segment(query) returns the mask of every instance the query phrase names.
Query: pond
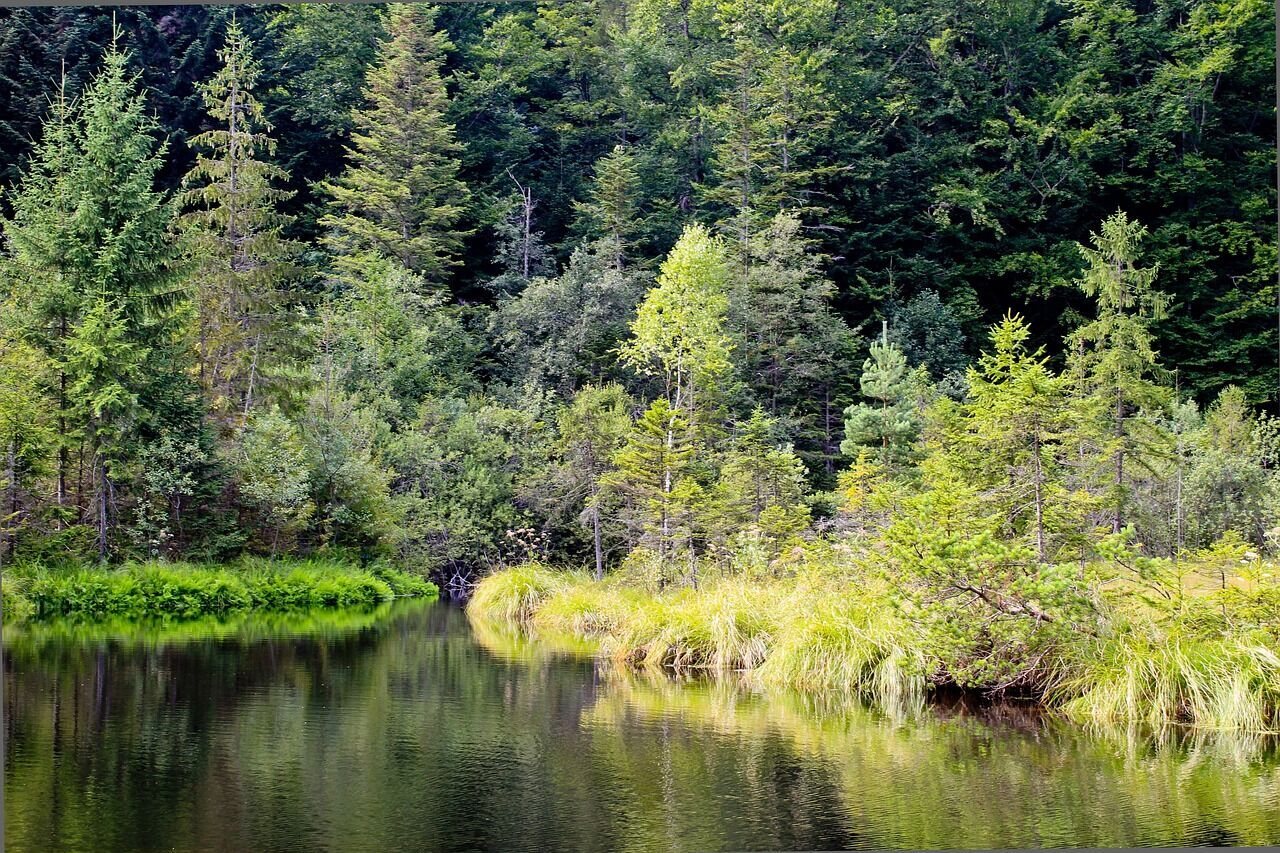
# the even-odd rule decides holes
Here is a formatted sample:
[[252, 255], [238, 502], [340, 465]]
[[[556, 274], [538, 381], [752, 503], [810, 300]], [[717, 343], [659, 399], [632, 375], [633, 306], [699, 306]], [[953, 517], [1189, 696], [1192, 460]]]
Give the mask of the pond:
[[8, 637], [4, 689], [8, 747], [4, 771], [7, 851], [136, 851], [699, 850], [1271, 844], [1280, 843], [1280, 754], [1275, 743], [1260, 737], [1084, 730], [1032, 710], [1007, 706], [972, 709], [937, 703], [920, 712], [889, 713], [784, 694], [758, 695], [727, 679], [678, 681], [656, 673], [628, 673], [540, 641], [472, 627], [460, 608], [445, 603], [399, 602], [376, 611], [288, 617], [248, 616], [228, 624], [35, 626]]

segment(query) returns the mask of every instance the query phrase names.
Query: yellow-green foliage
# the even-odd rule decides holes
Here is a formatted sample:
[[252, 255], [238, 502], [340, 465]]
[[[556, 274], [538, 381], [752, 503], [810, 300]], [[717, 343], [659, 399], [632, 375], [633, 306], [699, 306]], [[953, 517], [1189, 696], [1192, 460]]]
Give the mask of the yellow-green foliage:
[[484, 578], [476, 587], [469, 602], [469, 610], [485, 618], [524, 622], [528, 621], [551, 594], [564, 588], [569, 579], [568, 575], [552, 571], [536, 563], [530, 563], [491, 574]]
[[1069, 716], [1082, 721], [1104, 723], [1135, 721], [1157, 726], [1182, 723], [1208, 728], [1253, 731], [1275, 730], [1280, 724], [1280, 655], [1266, 645], [1243, 638], [1199, 638], [1172, 631], [1134, 629], [1102, 641], [1083, 643], [1074, 652], [1080, 659], [1072, 674], [1049, 694]]
[[761, 665], [767, 654], [779, 621], [775, 589], [737, 581], [719, 581], [696, 590], [684, 589], [658, 596], [629, 612], [629, 616], [605, 640], [604, 649], [612, 655], [632, 662], [659, 666], [749, 670]]
[[532, 617], [533, 626], [543, 631], [568, 633], [584, 637], [601, 636], [615, 631], [632, 618], [642, 599], [640, 593], [620, 587], [589, 583], [583, 577], [579, 582], [565, 585], [553, 594], [545, 598]]
[[[951, 681], [944, 637], [937, 636], [926, 622], [913, 621], [891, 603], [897, 591], [891, 578], [856, 568], [840, 568], [838, 559], [826, 552], [796, 565], [788, 578], [712, 577], [696, 589], [686, 587], [657, 593], [531, 564], [496, 574], [483, 581], [469, 607], [474, 615], [511, 621], [543, 633], [593, 639], [600, 654], [629, 665], [743, 672], [754, 685], [795, 688], [810, 693], [857, 693], [885, 708], [900, 710], [919, 706], [929, 683]], [[1127, 587], [1113, 587], [1093, 617], [1097, 630], [1063, 634], [1054, 646], [1022, 652], [1035, 679], [1026, 684], [1076, 720], [1102, 723], [1191, 724], [1207, 728], [1257, 732], [1280, 729], [1280, 655], [1276, 650], [1276, 614], [1270, 612], [1273, 589], [1227, 591], [1201, 597], [1139, 597]]]
[[889, 707], [918, 703], [923, 698], [926, 657], [920, 635], [888, 606], [884, 595], [864, 587], [857, 591], [804, 586], [797, 588], [783, 604], [783, 611], [789, 614], [777, 635], [774, 645], [756, 676], [763, 683], [789, 686], [808, 691], [840, 691], [860, 693]]

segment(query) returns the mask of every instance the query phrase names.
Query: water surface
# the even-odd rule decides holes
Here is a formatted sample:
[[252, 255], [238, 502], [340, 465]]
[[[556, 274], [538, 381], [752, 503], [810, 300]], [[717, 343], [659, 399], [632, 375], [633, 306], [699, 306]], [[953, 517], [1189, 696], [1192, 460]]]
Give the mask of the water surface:
[[41, 626], [8, 638], [3, 687], [9, 748], [4, 771], [7, 851], [151, 851], [696, 850], [1280, 844], [1280, 751], [1265, 738], [1085, 731], [1026, 709], [933, 707], [921, 714], [887, 714], [856, 706], [830, 707], [796, 695], [757, 695], [731, 682], [680, 682], [651, 674], [629, 674], [564, 652], [559, 645], [471, 627], [460, 609], [443, 603], [404, 602], [375, 611], [295, 617], [245, 616], [230, 624]]

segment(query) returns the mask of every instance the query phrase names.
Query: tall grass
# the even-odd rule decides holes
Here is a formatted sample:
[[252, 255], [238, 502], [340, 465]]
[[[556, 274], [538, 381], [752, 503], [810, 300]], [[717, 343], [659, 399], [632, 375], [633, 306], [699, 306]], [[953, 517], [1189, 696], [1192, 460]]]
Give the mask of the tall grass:
[[335, 561], [313, 559], [302, 561], [250, 560], [227, 566], [214, 566], [157, 562], [125, 565], [114, 569], [75, 567], [62, 568], [24, 567], [13, 574], [33, 619], [72, 615], [96, 618], [115, 616], [180, 618], [185, 619], [250, 610], [287, 611], [375, 604], [403, 595], [436, 595], [436, 587], [426, 580], [388, 567], [363, 568]]
[[[501, 572], [482, 581], [469, 607], [473, 615], [503, 620], [528, 628], [565, 633], [596, 640], [601, 654], [635, 667], [743, 672], [752, 685], [795, 688], [811, 694], [857, 694], [895, 712], [919, 708], [930, 683], [966, 683], [948, 668], [947, 638], [929, 624], [913, 621], [892, 605], [892, 580], [815, 569], [786, 580], [713, 579], [700, 586], [653, 594], [576, 574], [554, 572], [539, 564]], [[1271, 600], [1252, 595], [1240, 603], [1217, 596], [1181, 605], [1177, 612], [1143, 606], [1102, 608], [1096, 632], [1061, 632], [1048, 647], [1022, 649], [1037, 673], [1029, 685], [1045, 702], [1077, 720], [1101, 724], [1126, 723], [1157, 727], [1188, 724], [1207, 729], [1255, 732], [1280, 730], [1280, 655], [1275, 644], [1277, 615], [1259, 603]], [[1002, 653], [1017, 655], [1019, 648], [1004, 647]], [[997, 675], [989, 688], [1002, 689]]]
[[1203, 728], [1260, 732], [1280, 730], [1280, 656], [1272, 648], [1244, 637], [1201, 638], [1172, 630], [1163, 631], [1129, 630], [1107, 639], [1083, 644], [1074, 651], [1076, 661], [1069, 674], [1047, 697], [1073, 719], [1100, 724], [1129, 721], [1161, 727], [1173, 724], [1188, 724]]
[[567, 574], [554, 572], [539, 564], [530, 563], [491, 574], [478, 584], [467, 605], [472, 612], [484, 618], [505, 620], [512, 622], [527, 622], [550, 595], [562, 589], [567, 584]]
[[787, 686], [811, 692], [855, 692], [886, 707], [901, 708], [918, 705], [923, 699], [927, 669], [925, 645], [919, 632], [896, 615], [881, 596], [863, 590], [859, 595], [803, 588], [791, 593], [785, 609], [790, 615], [779, 632], [773, 649], [755, 675], [761, 683]]
[[629, 665], [677, 670], [735, 671], [749, 674], [760, 683], [814, 690], [849, 690], [895, 706], [918, 702], [923, 693], [925, 658], [913, 634], [894, 618], [879, 591], [834, 580], [801, 586], [794, 582], [759, 583], [737, 578], [714, 579], [696, 590], [686, 588], [655, 595], [533, 565], [502, 571], [481, 581], [467, 608], [477, 622], [505, 620], [531, 629], [567, 633], [598, 640], [601, 654]]

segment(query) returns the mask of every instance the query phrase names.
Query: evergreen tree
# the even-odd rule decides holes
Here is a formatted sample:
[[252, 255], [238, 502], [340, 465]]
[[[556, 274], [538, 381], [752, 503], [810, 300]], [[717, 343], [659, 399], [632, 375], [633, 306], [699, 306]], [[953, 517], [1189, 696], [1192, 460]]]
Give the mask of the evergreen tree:
[[895, 345], [889, 342], [887, 327], [881, 339], [871, 345], [869, 358], [864, 361], [860, 382], [861, 393], [870, 401], [852, 404], [845, 410], [845, 439], [841, 445], [841, 452], [855, 458], [861, 448], [873, 448], [881, 464], [890, 466], [901, 465], [911, 460], [915, 442], [919, 438], [923, 424], [919, 404], [919, 394], [922, 377], [908, 368], [905, 357]]
[[1029, 352], [1025, 346], [1031, 332], [1021, 318], [1010, 313], [991, 330], [992, 351], [984, 354], [968, 372], [967, 435], [972, 462], [971, 477], [983, 495], [983, 501], [1004, 524], [1009, 535], [1031, 541], [1037, 561], [1043, 563], [1051, 556], [1052, 534], [1078, 526], [1080, 518], [1064, 519], [1073, 502], [1062, 485], [1061, 443], [1068, 424], [1065, 382], [1048, 369], [1043, 351]]
[[624, 513], [636, 544], [656, 553], [660, 569], [659, 586], [664, 586], [672, 580], [672, 569], [682, 552], [692, 565], [695, 560], [693, 519], [702, 496], [701, 487], [692, 475], [697, 443], [692, 426], [680, 410], [671, 406], [665, 398], [655, 400], [634, 425], [626, 444], [613, 455], [613, 469], [602, 478], [602, 484], [622, 496], [626, 503]]
[[745, 273], [735, 283], [728, 316], [735, 333], [735, 361], [754, 402], [763, 408], [816, 472], [829, 479], [834, 472], [842, 423], [843, 402], [852, 395], [850, 372], [856, 337], [831, 307], [836, 290], [820, 269], [824, 258], [816, 253], [813, 243], [802, 236], [799, 220], [792, 214], [780, 213], [750, 241]]
[[1168, 389], [1155, 382], [1161, 374], [1150, 324], [1164, 316], [1169, 297], [1153, 288], [1158, 269], [1136, 267], [1139, 246], [1147, 230], [1120, 212], [1105, 220], [1100, 233], [1092, 235], [1093, 248], [1078, 246], [1087, 266], [1076, 286], [1097, 302], [1097, 317], [1071, 334], [1067, 341], [1069, 368], [1081, 409], [1079, 423], [1086, 466], [1084, 476], [1105, 481], [1106, 503], [1113, 533], [1122, 530], [1131, 500], [1130, 490], [1133, 473], [1125, 465], [1149, 466], [1153, 456], [1168, 451], [1168, 437], [1155, 418], [1167, 410], [1170, 400]]
[[793, 536], [809, 525], [809, 511], [802, 501], [807, 492], [804, 465], [788, 445], [777, 443], [772, 435], [776, 424], [760, 409], [756, 409], [724, 454], [714, 492], [714, 518], [712, 523], [726, 540], [746, 528], [754, 528], [774, 542]]
[[[61, 365], [67, 339], [84, 310], [85, 271], [74, 262], [70, 252], [75, 243], [73, 220], [79, 200], [75, 174], [79, 156], [79, 113], [75, 104], [68, 99], [66, 78], [62, 79], [44, 124], [42, 138], [12, 199], [13, 216], [3, 222], [4, 248], [3, 272], [10, 314], [23, 337], [34, 344], [55, 366], [49, 377], [57, 422], [55, 503], [61, 511], [69, 500], [67, 480], [71, 442], [70, 403], [67, 394], [67, 376]], [[66, 520], [59, 514], [59, 525]]]
[[646, 217], [641, 213], [640, 180], [635, 156], [626, 146], [616, 145], [610, 153], [596, 162], [595, 173], [587, 201], [575, 203], [578, 233], [587, 239], [605, 241], [613, 266], [620, 270], [626, 265], [646, 231]]
[[627, 438], [631, 428], [631, 401], [620, 385], [612, 384], [601, 386], [587, 386], [579, 390], [557, 418], [559, 436], [556, 449], [559, 461], [553, 478], [562, 496], [581, 508], [580, 520], [590, 526], [596, 579], [603, 579], [606, 553], [605, 504], [608, 497], [601, 484], [612, 469], [614, 457]]
[[215, 127], [190, 140], [198, 152], [195, 165], [187, 177], [186, 202], [195, 208], [185, 217], [193, 231], [200, 265], [195, 278], [201, 380], [215, 413], [244, 418], [257, 398], [267, 397], [287, 374], [289, 327], [282, 286], [293, 272], [292, 261], [298, 249], [281, 235], [289, 220], [277, 213], [277, 206], [289, 196], [277, 186], [288, 178], [284, 171], [269, 162], [276, 148], [254, 89], [260, 72], [245, 34], [233, 18], [227, 29], [225, 45], [218, 55], [223, 65], [201, 91]]
[[436, 8], [423, 5], [394, 5], [387, 23], [389, 38], [382, 46], [377, 63], [369, 70], [364, 93], [370, 106], [355, 111], [353, 144], [347, 153], [350, 164], [341, 177], [325, 185], [334, 202], [334, 211], [321, 222], [330, 232], [327, 242], [339, 270], [349, 274], [358, 266], [361, 254], [376, 253], [392, 257], [433, 285], [443, 283], [456, 262], [465, 232], [457, 227], [469, 193], [458, 177], [462, 147], [446, 117], [449, 101], [441, 71], [447, 51], [452, 47], [445, 35], [435, 29]]
[[142, 413], [136, 388], [148, 354], [147, 350], [130, 340], [129, 324], [122, 311], [106, 298], [100, 297], [93, 301], [67, 341], [62, 367], [68, 378], [68, 392], [73, 414], [88, 444], [91, 461], [93, 512], [99, 558], [105, 562], [110, 552], [109, 535], [115, 520], [114, 513], [116, 484], [133, 450], [132, 444]]

